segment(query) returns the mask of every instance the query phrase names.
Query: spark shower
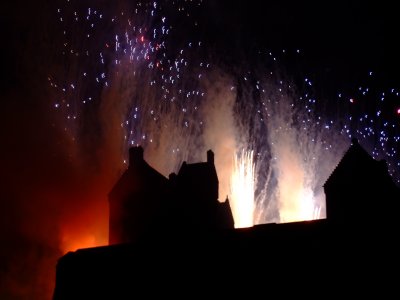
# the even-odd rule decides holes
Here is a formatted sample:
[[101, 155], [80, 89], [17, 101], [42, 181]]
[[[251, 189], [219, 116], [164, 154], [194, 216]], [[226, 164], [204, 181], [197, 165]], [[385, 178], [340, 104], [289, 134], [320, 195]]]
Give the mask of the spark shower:
[[[204, 28], [207, 2], [200, 1], [137, 1], [130, 3], [121, 1], [111, 7], [103, 3], [61, 1], [57, 13], [60, 32], [64, 41], [60, 55], [67, 65], [63, 72], [49, 76], [49, 83], [54, 89], [54, 109], [65, 121], [66, 129], [78, 145], [93, 128], [101, 129], [100, 143], [113, 143], [120, 153], [121, 171], [126, 163], [127, 150], [130, 145], [142, 145], [145, 150], [145, 159], [156, 169], [166, 176], [171, 172], [176, 171], [184, 160], [190, 162], [203, 161], [205, 152], [210, 148], [215, 152], [217, 173], [219, 178], [219, 201], [229, 199], [234, 215], [235, 227], [244, 227], [262, 223], [307, 220], [325, 217], [325, 198], [322, 186], [339, 161], [353, 136], [361, 137], [363, 133], [351, 126], [352, 118], [325, 114], [327, 99], [317, 98], [311, 77], [304, 76], [304, 71], [294, 75], [283, 71], [286, 60], [302, 60], [302, 49], [281, 49], [273, 51], [261, 47], [248, 51], [234, 45], [226, 44], [213, 47]], [[371, 150], [381, 153], [382, 148]]]

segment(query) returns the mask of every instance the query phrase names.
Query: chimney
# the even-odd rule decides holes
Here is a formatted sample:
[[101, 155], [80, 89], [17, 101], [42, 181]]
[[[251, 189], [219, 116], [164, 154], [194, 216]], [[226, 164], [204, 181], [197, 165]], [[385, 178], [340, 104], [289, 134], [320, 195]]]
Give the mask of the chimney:
[[212, 150], [208, 150], [207, 153], [207, 161], [209, 164], [213, 164], [214, 166], [214, 154]]
[[137, 165], [142, 163], [144, 159], [143, 158], [143, 148], [140, 146], [136, 146], [138, 147], [131, 147], [129, 150], [129, 166], [132, 166]]

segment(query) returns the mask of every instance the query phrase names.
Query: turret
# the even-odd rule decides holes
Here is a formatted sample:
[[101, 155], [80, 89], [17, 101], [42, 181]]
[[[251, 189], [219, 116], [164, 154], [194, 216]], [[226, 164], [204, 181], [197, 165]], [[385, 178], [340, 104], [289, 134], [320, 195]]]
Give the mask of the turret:
[[207, 161], [209, 164], [213, 164], [214, 166], [214, 154], [212, 150], [208, 150], [207, 153]]
[[144, 161], [143, 152], [143, 148], [140, 146], [136, 146], [138, 147], [131, 147], [129, 150], [129, 166], [132, 167], [132, 166], [142, 164]]

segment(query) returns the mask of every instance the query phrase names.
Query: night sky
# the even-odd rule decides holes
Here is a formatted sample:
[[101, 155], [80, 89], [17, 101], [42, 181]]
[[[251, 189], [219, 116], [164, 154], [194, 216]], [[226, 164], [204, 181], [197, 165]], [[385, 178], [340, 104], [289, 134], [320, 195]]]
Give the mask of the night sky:
[[[56, 9], [65, 6], [66, 1], [51, 1], [42, 0], [33, 2], [17, 1], [12, 4], [1, 4], [0, 31], [1, 35], [1, 78], [0, 85], [1, 105], [0, 132], [1, 183], [0, 210], [3, 215], [0, 220], [0, 299], [50, 299], [54, 285], [56, 260], [67, 250], [107, 243], [107, 194], [122, 170], [120, 144], [112, 144], [121, 134], [114, 131], [114, 127], [104, 128], [97, 119], [101, 110], [84, 110], [85, 119], [74, 124], [79, 133], [74, 135], [62, 116], [54, 111], [57, 94], [49, 83], [48, 78], [74, 68], [61, 55], [64, 39]], [[250, 71], [259, 68], [259, 53], [301, 50], [302, 55], [298, 57], [287, 55], [282, 66], [285, 71], [298, 79], [307, 73], [313, 81], [316, 95], [335, 98], [338, 90], [349, 95], [361, 85], [384, 91], [400, 87], [398, 72], [400, 65], [398, 40], [398, 27], [394, 5], [380, 2], [349, 1], [236, 1], [204, 1], [202, 10], [194, 10], [192, 18], [197, 20], [200, 25], [195, 28], [180, 26], [188, 20], [174, 13], [174, 5], [168, 11], [168, 20], [177, 28], [174, 34], [178, 44], [188, 36], [202, 40], [206, 54], [218, 58], [222, 66], [236, 74], [245, 69]], [[389, 123], [396, 124], [398, 134], [400, 123], [400, 101], [398, 97], [389, 98], [389, 102], [381, 111]], [[359, 115], [376, 113], [375, 100], [371, 98], [372, 104], [365, 104], [353, 109], [350, 104], [343, 105], [342, 109]], [[113, 4], [100, 0], [97, 5], [115, 11], [124, 8], [129, 1], [117, 1]], [[328, 112], [338, 109], [339, 103], [327, 101], [325, 108]], [[89, 7], [91, 2], [85, 0], [81, 7]], [[372, 81], [368, 76], [369, 71], [376, 75]]]

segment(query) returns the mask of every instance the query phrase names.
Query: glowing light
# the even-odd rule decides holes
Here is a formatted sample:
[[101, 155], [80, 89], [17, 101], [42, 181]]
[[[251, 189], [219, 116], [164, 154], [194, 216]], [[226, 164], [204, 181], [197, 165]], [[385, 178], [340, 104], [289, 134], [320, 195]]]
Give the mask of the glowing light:
[[278, 185], [277, 189], [278, 193], [278, 199], [280, 219], [281, 223], [309, 220], [320, 218], [321, 207], [316, 204], [320, 202], [314, 197], [314, 193], [312, 188], [308, 182], [307, 177], [315, 175], [313, 174], [309, 174], [301, 162], [299, 155], [293, 150], [281, 150], [281, 157], [277, 160], [276, 165], [278, 172]]
[[280, 200], [281, 205], [280, 214], [282, 223], [310, 220], [319, 219], [321, 211], [321, 207], [317, 205], [317, 201], [314, 197], [313, 192], [310, 188], [304, 187], [300, 185], [294, 185], [290, 190], [285, 193]]
[[[53, 104], [56, 111], [68, 121], [65, 130], [79, 137], [79, 122], [75, 122], [75, 115], [82, 119], [93, 104], [101, 102], [102, 115], [107, 116], [107, 128], [121, 128], [114, 136], [120, 136], [123, 143], [135, 145], [139, 140], [149, 154], [149, 162], [166, 175], [184, 160], [200, 161], [201, 157], [198, 150], [206, 146], [215, 149], [226, 140], [241, 141], [228, 146], [230, 153], [222, 152], [217, 155], [216, 165], [223, 157], [227, 157], [226, 181], [219, 169], [220, 191], [224, 190], [229, 196], [237, 227], [270, 222], [286, 222], [324, 217], [325, 206], [321, 191], [324, 181], [335, 167], [352, 137], [356, 137], [369, 147], [374, 157], [385, 158], [396, 181], [400, 179], [399, 156], [392, 144], [400, 142], [398, 122], [388, 122], [386, 112], [391, 111], [391, 117], [400, 116], [400, 107], [393, 108], [387, 96], [399, 98], [398, 87], [382, 88], [376, 83], [368, 87], [378, 73], [367, 71], [368, 83], [359, 82], [345, 91], [335, 90], [325, 99], [320, 99], [314, 88], [313, 73], [301, 78], [306, 83], [296, 96], [295, 86], [266, 64], [257, 71], [238, 66], [234, 74], [209, 55], [204, 56], [199, 49], [205, 43], [190, 35], [184, 36], [171, 22], [170, 13], [179, 11], [192, 12], [201, 8], [203, 0], [195, 1], [183, 1], [141, 3], [130, 12], [112, 19], [102, 14], [103, 7], [84, 11], [88, 19], [81, 17], [72, 23], [78, 16], [76, 7], [67, 6], [57, 11], [62, 27], [63, 42], [60, 46], [60, 53], [85, 53], [85, 56], [68, 55], [68, 65], [77, 67], [70, 74], [84, 74], [78, 78], [51, 76], [50, 83], [54, 92], [54, 99], [66, 99]], [[274, 53], [260, 48], [260, 61], [276, 61], [285, 64], [285, 57], [292, 52], [299, 58], [304, 54], [301, 49], [293, 48]], [[327, 102], [334, 99], [345, 100], [336, 102], [343, 114], [333, 116], [334, 122], [327, 120], [324, 111]], [[234, 106], [242, 108], [231, 112], [227, 108], [226, 92], [234, 94]], [[255, 171], [252, 153], [239, 149], [248, 149], [250, 144], [259, 154]], [[183, 27], [188, 34], [195, 24], [189, 18]], [[367, 94], [376, 105], [359, 105]], [[231, 155], [236, 152], [234, 172], [231, 172]], [[85, 72], [94, 66], [97, 71], [97, 77]], [[89, 43], [79, 43], [89, 33], [92, 39]], [[206, 136], [203, 129], [213, 127]], [[176, 43], [176, 37], [187, 40]], [[227, 116], [235, 120], [227, 123]], [[109, 94], [102, 92], [108, 86]], [[337, 142], [342, 136], [344, 143]], [[349, 113], [346, 106], [352, 106]], [[244, 66], [247, 58], [243, 55]], [[120, 115], [127, 116], [121, 121]], [[65, 32], [70, 32], [70, 40]], [[206, 145], [198, 145], [201, 140]]]
[[250, 227], [254, 225], [254, 218], [253, 218], [255, 206], [254, 198], [255, 188], [255, 166], [253, 156], [253, 151], [242, 151], [233, 158], [233, 170], [230, 183], [231, 201], [235, 223], [235, 228]]
[[104, 243], [99, 243], [96, 239], [94, 235], [90, 234], [79, 236], [75, 233], [76, 234], [64, 234], [61, 239], [61, 244], [60, 246], [61, 250], [64, 254], [71, 251], [75, 251], [79, 249], [94, 247], [102, 245], [104, 245]]

